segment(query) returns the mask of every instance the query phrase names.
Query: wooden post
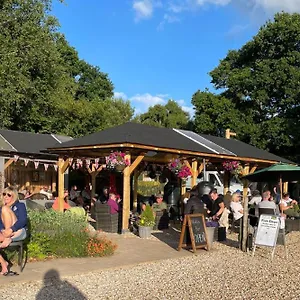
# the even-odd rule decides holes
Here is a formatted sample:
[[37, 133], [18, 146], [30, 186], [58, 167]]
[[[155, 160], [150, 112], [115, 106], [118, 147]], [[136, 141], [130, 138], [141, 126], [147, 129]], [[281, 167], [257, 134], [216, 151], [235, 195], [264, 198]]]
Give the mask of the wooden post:
[[[246, 252], [247, 251], [247, 247], [248, 229], [248, 199], [247, 194], [248, 196], [248, 191], [249, 181], [245, 179], [243, 179], [243, 232], [242, 247], [242, 251]], [[243, 176], [245, 176], [249, 174], [249, 164], [246, 164], [244, 167], [243, 172]]]
[[138, 181], [139, 173], [137, 169], [135, 169], [134, 172], [134, 178], [133, 185], [134, 183], [133, 194], [133, 212], [136, 212], [137, 210], [137, 202], [138, 198], [137, 200], [138, 192]]
[[[130, 211], [130, 166], [126, 166], [123, 172], [123, 197], [122, 226], [122, 233], [124, 233], [128, 232], [129, 219]], [[126, 154], [125, 159], [131, 160], [131, 156], [130, 154]]]
[[63, 211], [64, 203], [64, 174], [66, 170], [69, 166], [69, 159], [65, 159], [67, 160], [65, 162], [63, 158], [59, 158], [58, 163], [58, 189], [59, 207], [59, 211]]
[[[129, 221], [130, 209], [130, 176], [131, 174], [143, 159], [145, 154], [141, 154], [132, 162], [130, 166], [125, 167], [123, 171], [123, 201], [122, 222], [122, 233], [124, 233], [128, 232]], [[128, 152], [125, 157], [125, 159], [131, 160], [131, 156]]]
[[288, 182], [284, 182], [283, 185], [283, 192], [286, 193], [288, 192]]
[[226, 139], [230, 139], [231, 136], [236, 136], [236, 133], [230, 131], [230, 129], [226, 129], [225, 135]]
[[196, 184], [197, 178], [199, 174], [198, 175], [197, 167], [198, 163], [197, 160], [193, 160], [192, 163], [192, 172], [191, 187], [194, 187]]

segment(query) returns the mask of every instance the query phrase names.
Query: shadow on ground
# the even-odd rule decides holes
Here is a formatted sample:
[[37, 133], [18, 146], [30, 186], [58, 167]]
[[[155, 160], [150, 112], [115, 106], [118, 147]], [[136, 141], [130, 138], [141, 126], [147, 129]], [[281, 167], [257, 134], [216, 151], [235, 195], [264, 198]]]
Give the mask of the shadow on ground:
[[70, 299], [77, 300], [84, 300], [88, 299], [84, 294], [80, 292], [77, 288], [65, 280], [61, 280], [58, 270], [52, 269], [45, 273], [44, 279], [43, 286], [36, 296], [36, 300], [43, 300], [50, 299], [54, 300], [58, 299], [59, 300], [63, 299], [66, 300]]

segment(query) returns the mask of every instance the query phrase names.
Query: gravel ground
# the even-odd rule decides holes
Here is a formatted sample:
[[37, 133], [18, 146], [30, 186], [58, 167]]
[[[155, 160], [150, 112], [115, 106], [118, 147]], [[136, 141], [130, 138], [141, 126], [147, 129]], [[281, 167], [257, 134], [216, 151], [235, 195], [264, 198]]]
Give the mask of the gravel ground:
[[204, 250], [198, 250], [196, 255], [150, 263], [137, 265], [133, 267], [120, 268], [84, 274], [58, 279], [49, 279], [43, 281], [14, 284], [0, 288], [0, 299], [35, 299], [39, 300], [50, 299], [149, 299], [264, 299], [300, 299], [300, 292], [298, 287], [300, 268], [300, 232], [292, 232], [287, 237], [289, 256], [285, 260], [283, 246], [277, 246], [273, 263], [270, 259], [271, 250], [266, 248], [258, 248], [254, 257], [235, 248], [236, 242], [236, 234], [228, 235], [229, 240], [226, 244], [214, 243], [214, 249], [208, 252]]

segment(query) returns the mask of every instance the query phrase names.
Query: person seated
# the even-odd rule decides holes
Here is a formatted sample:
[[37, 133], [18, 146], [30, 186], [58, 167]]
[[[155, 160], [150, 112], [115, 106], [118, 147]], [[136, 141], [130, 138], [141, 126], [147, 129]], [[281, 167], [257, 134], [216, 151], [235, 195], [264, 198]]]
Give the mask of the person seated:
[[185, 206], [184, 212], [185, 216], [187, 214], [191, 214], [204, 213], [204, 204], [200, 198], [199, 199], [199, 195], [197, 187], [195, 185], [190, 192], [190, 197]]
[[163, 200], [163, 195], [161, 194], [157, 194], [156, 197], [156, 201], [157, 202], [153, 203], [152, 208], [154, 212], [163, 212], [167, 211], [167, 205]]
[[[27, 214], [26, 207], [24, 203], [19, 202], [18, 198], [18, 194], [17, 190], [12, 187], [7, 187], [3, 192], [2, 197], [3, 207], [2, 205], [1, 210], [0, 231], [1, 229], [0, 238], [0, 248], [4, 248], [8, 247], [11, 242], [24, 240], [27, 235]], [[0, 257], [0, 262], [2, 269], [1, 274], [5, 276], [10, 275], [15, 275], [14, 273], [8, 270], [8, 261], [7, 263], [1, 255]]]
[[116, 195], [114, 193], [110, 193], [109, 196], [109, 198], [107, 202], [107, 205], [110, 206], [110, 214], [118, 214], [120, 210], [118, 203], [120, 202], [120, 198], [118, 201]]
[[243, 207], [240, 201], [241, 199], [241, 195], [237, 193], [233, 193], [230, 206], [231, 210], [233, 214], [234, 221], [236, 221], [243, 217]]
[[279, 203], [280, 211], [281, 212], [287, 216], [290, 217], [300, 217], [299, 208], [298, 204], [296, 200], [291, 199], [289, 193], [284, 193], [282, 198]]
[[[52, 208], [53, 209], [56, 211], [60, 210], [59, 209], [59, 199], [58, 194], [55, 190], [55, 192], [53, 192], [53, 198], [55, 199], [53, 203]], [[63, 211], [65, 211], [71, 208], [71, 207], [68, 202], [68, 196], [65, 192], [64, 196], [63, 209]]]
[[106, 187], [104, 187], [101, 194], [99, 198], [99, 201], [102, 203], [107, 203], [107, 202], [109, 199], [109, 195], [108, 188]]
[[255, 205], [255, 206], [259, 204], [262, 200], [262, 198], [258, 190], [254, 190], [252, 193], [252, 197], [248, 204], [251, 205]]
[[41, 188], [39, 192], [39, 193], [44, 195], [49, 199], [51, 199], [52, 195], [52, 193], [50, 192], [48, 192], [48, 188], [45, 186]]

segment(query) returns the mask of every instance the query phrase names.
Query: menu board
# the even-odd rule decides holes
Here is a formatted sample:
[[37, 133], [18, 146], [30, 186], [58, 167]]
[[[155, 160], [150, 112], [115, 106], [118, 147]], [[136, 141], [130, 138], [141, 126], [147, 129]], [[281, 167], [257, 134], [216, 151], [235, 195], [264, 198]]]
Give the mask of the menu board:
[[275, 247], [276, 245], [277, 240], [280, 226], [280, 218], [274, 215], [270, 215], [262, 214], [260, 217], [256, 236], [255, 240], [255, 244], [258, 245], [264, 246]]

